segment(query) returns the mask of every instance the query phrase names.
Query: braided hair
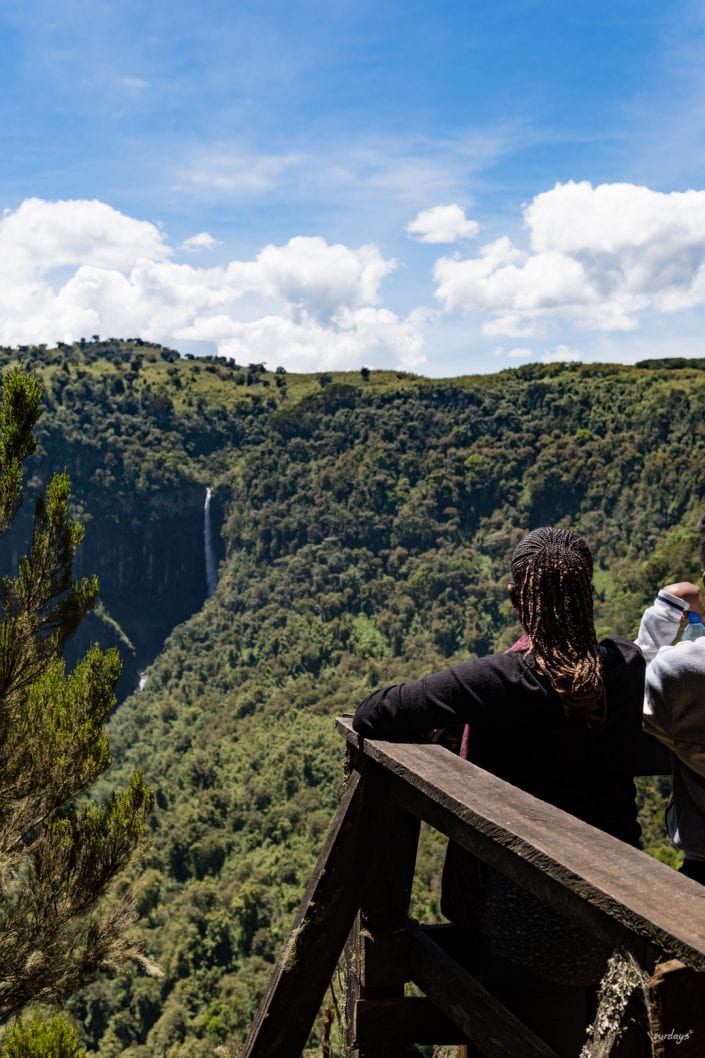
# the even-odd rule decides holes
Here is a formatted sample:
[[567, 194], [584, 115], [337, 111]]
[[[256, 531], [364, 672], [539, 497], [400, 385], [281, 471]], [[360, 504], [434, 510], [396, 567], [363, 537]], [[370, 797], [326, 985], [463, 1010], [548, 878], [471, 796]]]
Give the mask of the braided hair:
[[569, 715], [582, 712], [588, 723], [604, 718], [605, 698], [602, 664], [593, 621], [592, 558], [589, 548], [581, 537], [569, 530], [550, 527], [544, 527], [532, 531], [519, 542], [512, 556], [513, 596], [520, 618], [530, 637], [537, 669], [546, 677]]

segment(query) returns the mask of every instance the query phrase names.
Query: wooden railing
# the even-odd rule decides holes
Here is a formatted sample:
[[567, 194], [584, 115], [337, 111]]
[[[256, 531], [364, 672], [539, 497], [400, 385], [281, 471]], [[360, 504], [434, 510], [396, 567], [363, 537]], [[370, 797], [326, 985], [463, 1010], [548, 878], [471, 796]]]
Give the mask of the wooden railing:
[[[342, 717], [336, 724], [349, 745], [350, 772], [343, 799], [243, 1050], [241, 1058], [296, 1058], [303, 1050], [341, 954], [346, 951], [348, 989], [346, 1054], [353, 1058], [388, 1058], [418, 1054], [415, 1044], [469, 1042], [483, 1058], [556, 1058], [552, 1050], [486, 991], [457, 953], [456, 935], [450, 926], [421, 927], [408, 918], [420, 822], [424, 821], [581, 926], [633, 958], [647, 979], [644, 1025], [610, 1049], [609, 1041], [601, 1043], [600, 1056], [678, 1055], [682, 1058], [704, 1058], [705, 1046], [705, 887], [608, 835], [510, 785], [436, 745], [362, 740], [353, 732], [350, 719]], [[414, 982], [423, 996], [405, 996], [405, 982]]]

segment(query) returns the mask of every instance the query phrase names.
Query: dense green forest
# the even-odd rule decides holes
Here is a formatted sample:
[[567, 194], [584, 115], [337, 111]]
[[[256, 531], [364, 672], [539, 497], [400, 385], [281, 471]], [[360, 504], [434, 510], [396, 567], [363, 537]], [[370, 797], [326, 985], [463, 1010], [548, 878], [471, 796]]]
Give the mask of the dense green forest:
[[[147, 952], [164, 970], [161, 979], [130, 971], [95, 983], [70, 1002], [89, 1051], [103, 1058], [196, 1058], [237, 1053], [339, 797], [343, 772], [342, 747], [331, 722], [375, 686], [438, 668], [452, 659], [504, 648], [519, 633], [505, 592], [510, 551], [523, 532], [539, 524], [560, 523], [583, 532], [595, 552], [598, 630], [634, 633], [641, 611], [661, 582], [698, 575], [694, 526], [705, 505], [705, 360], [651, 361], [634, 367], [570, 364], [530, 365], [493, 375], [438, 381], [390, 371], [295, 375], [215, 358], [183, 358], [160, 346], [97, 339], [68, 346], [0, 350], [0, 360], [37, 371], [46, 394], [28, 491], [35, 491], [54, 469], [69, 468], [78, 511], [88, 526], [80, 569], [100, 575], [102, 601], [88, 634], [120, 647], [126, 662], [121, 701], [110, 724], [114, 766], [105, 779], [106, 791], [138, 767], [157, 791], [151, 845], [133, 868]], [[428, 838], [415, 899], [418, 914], [436, 915], [440, 844]], [[645, 844], [667, 859], [660, 819], [664, 779], [643, 782]], [[203, 523], [206, 488], [211, 488], [220, 567], [217, 591], [207, 599]], [[3, 562], [8, 569], [23, 546], [22, 527], [5, 544]], [[137, 691], [137, 673], [147, 668], [143, 688]]]

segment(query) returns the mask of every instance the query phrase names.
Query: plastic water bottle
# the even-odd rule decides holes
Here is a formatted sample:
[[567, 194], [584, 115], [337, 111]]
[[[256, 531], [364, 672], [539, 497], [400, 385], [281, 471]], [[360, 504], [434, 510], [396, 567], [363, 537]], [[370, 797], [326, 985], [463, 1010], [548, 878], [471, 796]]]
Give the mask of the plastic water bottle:
[[697, 614], [693, 610], [688, 610], [688, 622], [681, 637], [682, 641], [690, 641], [705, 636], [705, 625]]

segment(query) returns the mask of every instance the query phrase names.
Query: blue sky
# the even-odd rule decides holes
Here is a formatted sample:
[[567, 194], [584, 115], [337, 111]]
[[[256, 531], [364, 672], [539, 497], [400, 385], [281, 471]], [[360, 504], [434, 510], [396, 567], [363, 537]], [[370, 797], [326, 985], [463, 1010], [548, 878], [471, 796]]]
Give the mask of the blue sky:
[[0, 109], [5, 144], [0, 179], [0, 342], [64, 341], [90, 333], [151, 338], [187, 351], [209, 351], [301, 370], [393, 366], [435, 376], [494, 370], [537, 359], [634, 361], [647, 356], [704, 355], [705, 283], [705, 65], [705, 11], [691, 3], [423, 2], [183, 2], [5, 0], [0, 13]]

